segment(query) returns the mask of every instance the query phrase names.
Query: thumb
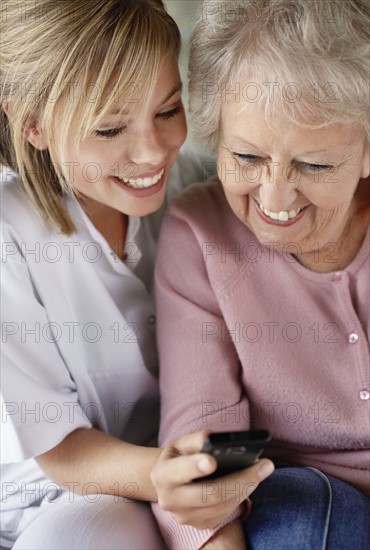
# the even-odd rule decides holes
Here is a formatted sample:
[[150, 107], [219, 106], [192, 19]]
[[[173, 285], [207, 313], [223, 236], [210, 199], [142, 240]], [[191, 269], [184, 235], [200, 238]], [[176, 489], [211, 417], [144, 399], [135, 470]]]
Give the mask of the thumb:
[[201, 452], [206, 438], [211, 432], [210, 430], [203, 430], [188, 434], [177, 440], [165, 448], [162, 455], [163, 459], [172, 458], [176, 456], [190, 455], [192, 454]]

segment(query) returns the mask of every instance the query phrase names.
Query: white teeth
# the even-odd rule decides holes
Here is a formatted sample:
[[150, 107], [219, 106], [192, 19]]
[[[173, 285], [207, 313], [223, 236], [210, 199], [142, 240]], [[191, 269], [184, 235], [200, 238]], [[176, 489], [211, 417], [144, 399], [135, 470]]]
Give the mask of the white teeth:
[[295, 218], [301, 210], [299, 207], [297, 210], [290, 210], [288, 214], [289, 218], [290, 219]]
[[279, 221], [288, 221], [289, 217], [288, 212], [284, 211], [280, 211], [279, 214]]
[[164, 169], [162, 169], [160, 173], [159, 173], [155, 176], [151, 178], [149, 177], [132, 179], [124, 178], [125, 179], [117, 178], [124, 182], [127, 186], [134, 188], [148, 188], [158, 183], [159, 181], [162, 177], [164, 173]]
[[300, 208], [293, 210], [293, 209], [288, 212], [289, 211], [283, 211], [277, 212], [279, 213], [269, 211], [260, 203], [259, 202], [259, 206], [262, 212], [269, 217], [274, 220], [276, 220], [284, 222], [294, 218], [298, 215], [301, 210]]

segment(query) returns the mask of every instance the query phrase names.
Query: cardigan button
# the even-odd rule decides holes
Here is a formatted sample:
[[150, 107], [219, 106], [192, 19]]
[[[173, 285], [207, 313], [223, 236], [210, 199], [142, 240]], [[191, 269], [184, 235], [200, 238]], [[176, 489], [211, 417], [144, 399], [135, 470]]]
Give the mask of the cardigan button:
[[369, 400], [370, 396], [370, 392], [366, 390], [361, 390], [359, 393], [360, 399], [363, 400]]
[[336, 272], [332, 274], [331, 281], [334, 282], [340, 282], [342, 279], [342, 274], [340, 272]]
[[352, 344], [357, 343], [359, 339], [359, 338], [358, 334], [354, 333], [350, 333], [348, 337], [348, 342]]

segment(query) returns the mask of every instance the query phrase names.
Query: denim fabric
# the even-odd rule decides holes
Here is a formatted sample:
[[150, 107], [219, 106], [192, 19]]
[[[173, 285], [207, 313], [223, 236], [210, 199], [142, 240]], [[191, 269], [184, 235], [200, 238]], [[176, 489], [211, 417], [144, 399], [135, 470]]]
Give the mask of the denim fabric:
[[251, 514], [244, 522], [244, 529], [249, 550], [370, 550], [370, 500], [356, 489], [350, 485], [311, 467], [289, 467], [278, 469], [251, 494], [252, 506]]

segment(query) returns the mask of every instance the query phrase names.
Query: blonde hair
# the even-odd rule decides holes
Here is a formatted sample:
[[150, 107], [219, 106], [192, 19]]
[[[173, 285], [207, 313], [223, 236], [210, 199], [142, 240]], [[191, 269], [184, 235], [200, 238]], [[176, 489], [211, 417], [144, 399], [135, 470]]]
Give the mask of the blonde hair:
[[[75, 229], [63, 202], [63, 195], [74, 192], [68, 178], [63, 156], [68, 134], [73, 135], [77, 149], [83, 139], [96, 128], [105, 116], [114, 108], [122, 108], [143, 98], [143, 114], [147, 108], [155, 85], [160, 67], [167, 56], [179, 56], [181, 40], [177, 26], [165, 9], [162, 0], [67, 0], [60, 2], [50, 0], [5, 0], [0, 3], [1, 37], [0, 70], [1, 103], [9, 101], [13, 112], [10, 118], [0, 108], [0, 162], [18, 173], [23, 186], [43, 217], [52, 222], [59, 231], [69, 236]], [[48, 137], [48, 150], [38, 150], [28, 143], [23, 130], [36, 120]], [[56, 150], [61, 160], [56, 162]]]
[[261, 101], [267, 117], [272, 116], [275, 110], [282, 110], [291, 120], [305, 127], [317, 128], [336, 123], [349, 124], [362, 123], [370, 142], [369, 113], [369, 51], [370, 35], [369, 0], [252, 0], [225, 1], [219, 0], [204, 0], [192, 34], [190, 52], [189, 73], [190, 110], [196, 137], [207, 142], [211, 149], [216, 149], [219, 134], [222, 103], [235, 94], [251, 102]]

